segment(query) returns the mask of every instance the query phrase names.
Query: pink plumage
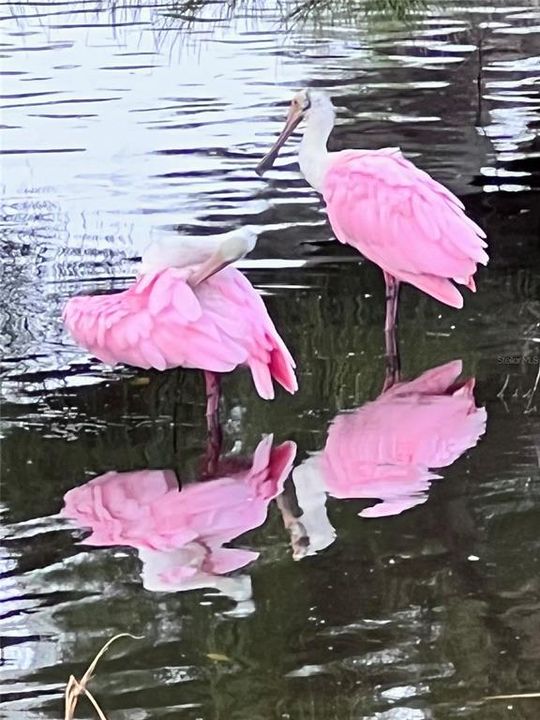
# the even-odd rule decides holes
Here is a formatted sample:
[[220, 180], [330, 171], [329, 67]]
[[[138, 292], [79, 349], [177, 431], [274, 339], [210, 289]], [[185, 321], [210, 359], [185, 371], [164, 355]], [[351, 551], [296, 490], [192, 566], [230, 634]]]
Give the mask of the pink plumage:
[[[281, 147], [303, 119], [306, 123], [299, 151], [299, 163], [302, 173], [311, 186], [322, 195], [326, 203], [330, 223], [338, 240], [354, 247], [383, 270], [386, 288], [386, 313], [385, 332], [390, 333], [396, 324], [399, 286], [400, 281], [408, 282], [442, 302], [457, 308], [463, 306], [463, 297], [453, 283], [464, 285], [475, 292], [474, 276], [478, 264], [487, 264], [485, 233], [465, 214], [462, 202], [447, 189], [402, 156], [400, 149], [326, 151], [327, 140], [334, 126], [336, 109], [325, 92], [307, 88], [296, 94], [291, 103], [284, 128], [271, 149], [255, 169], [260, 175], [273, 164]], [[387, 337], [387, 354], [391, 355], [391, 348]]]
[[373, 517], [395, 514], [425, 501], [431, 480], [437, 477], [431, 470], [450, 466], [468, 449], [474, 447], [485, 430], [486, 410], [475, 406], [473, 379], [460, 383], [456, 381], [462, 370], [462, 363], [458, 360], [427, 371], [413, 381], [398, 383], [374, 401], [367, 403], [356, 411], [338, 415], [330, 427], [326, 445], [320, 460], [327, 490], [337, 498], [381, 498], [384, 502], [362, 512], [362, 516]]
[[65, 325], [75, 340], [99, 359], [110, 364], [123, 363], [142, 368], [163, 370], [179, 366], [215, 372], [228, 372], [240, 365], [249, 366], [258, 394], [267, 400], [274, 397], [273, 378], [291, 393], [296, 391], [295, 363], [274, 325], [260, 296], [241, 272], [228, 266], [194, 287], [189, 282], [190, 268], [170, 268], [142, 275], [128, 290], [114, 294], [74, 297], [67, 302], [63, 315]]
[[485, 265], [488, 260], [484, 232], [464, 214], [462, 202], [443, 186], [402, 156], [398, 150], [392, 148], [374, 151], [351, 150], [330, 154], [330, 162], [323, 179], [322, 193], [327, 205], [329, 219], [338, 241], [350, 244], [396, 279], [410, 283], [442, 302], [457, 308], [463, 306], [463, 297], [451, 281], [465, 285], [471, 290], [475, 290], [474, 275], [478, 263]]
[[171, 470], [143, 470], [123, 472], [108, 472], [66, 492], [61, 515], [74, 521], [79, 527], [91, 529], [92, 533], [82, 543], [91, 546], [127, 546], [136, 548], [143, 563], [143, 583], [149, 590], [172, 591], [214, 586], [226, 591], [233, 581], [220, 580], [218, 576], [239, 569], [258, 557], [258, 553], [247, 549], [223, 547], [239, 536], [263, 524], [267, 517], [269, 504], [282, 491], [296, 455], [296, 445], [290, 441], [274, 447], [272, 435], [260, 441], [248, 467], [230, 467], [228, 472], [219, 467], [220, 477], [203, 482], [192, 483], [180, 489], [176, 473]]
[[365, 518], [379, 518], [400, 514], [426, 501], [431, 482], [439, 476], [434, 470], [452, 465], [467, 450], [475, 446], [485, 431], [487, 416], [486, 410], [476, 406], [474, 395], [474, 379], [463, 381], [458, 380], [462, 370], [462, 361], [456, 360], [427, 371], [410, 382], [398, 382], [375, 399], [354, 410], [339, 414], [331, 423], [324, 449], [308, 458], [293, 471], [293, 478], [296, 500], [302, 513], [295, 518], [302, 544], [293, 540], [294, 556], [299, 557], [320, 551], [334, 542], [336, 535], [326, 509], [327, 495], [342, 499], [381, 500], [358, 514]]

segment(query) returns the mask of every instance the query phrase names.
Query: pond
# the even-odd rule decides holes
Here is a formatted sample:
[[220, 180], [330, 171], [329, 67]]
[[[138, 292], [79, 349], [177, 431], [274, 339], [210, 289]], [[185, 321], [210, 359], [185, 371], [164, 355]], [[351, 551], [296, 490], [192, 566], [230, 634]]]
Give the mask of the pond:
[[[142, 637], [120, 639], [100, 662], [91, 687], [109, 718], [206, 720], [392, 720], [537, 718], [540, 699], [488, 700], [487, 696], [539, 691], [540, 661], [540, 7], [536, 1], [427, 4], [400, 21], [345, 5], [284, 28], [277, 6], [244, 4], [226, 14], [214, 3], [186, 23], [178, 6], [80, 0], [38, 2], [3, 2], [0, 16], [2, 111], [0, 341], [2, 348], [2, 514], [3, 718], [32, 720], [63, 717], [63, 692], [70, 673], [80, 678], [100, 647], [118, 632]], [[267, 403], [258, 397], [245, 369], [223, 380], [222, 448], [207, 447], [203, 379], [197, 371], [150, 372], [104, 366], [72, 343], [61, 325], [61, 307], [73, 294], [124, 288], [133, 280], [144, 247], [247, 225], [260, 236], [255, 253], [240, 264], [259, 291], [298, 364], [299, 392]], [[384, 290], [380, 270], [335, 242], [320, 199], [300, 177], [291, 141], [272, 171], [260, 179], [253, 169], [276, 136], [292, 93], [303, 86], [327, 88], [339, 110], [332, 148], [400, 146], [409, 158], [457, 193], [488, 236], [491, 261], [459, 313], [407, 286], [402, 294], [399, 334], [403, 384], [382, 395], [384, 379]], [[83, 698], [79, 717], [94, 717]]]

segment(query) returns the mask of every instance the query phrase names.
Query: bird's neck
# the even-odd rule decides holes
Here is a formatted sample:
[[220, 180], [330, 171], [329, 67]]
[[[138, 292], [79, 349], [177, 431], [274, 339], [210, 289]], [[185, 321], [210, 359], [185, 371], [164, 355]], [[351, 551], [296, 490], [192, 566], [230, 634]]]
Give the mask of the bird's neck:
[[299, 163], [301, 171], [308, 183], [317, 191], [321, 191], [325, 173], [328, 165], [329, 155], [327, 148], [327, 142], [334, 125], [335, 118], [333, 108], [324, 108], [309, 117], [299, 149]]

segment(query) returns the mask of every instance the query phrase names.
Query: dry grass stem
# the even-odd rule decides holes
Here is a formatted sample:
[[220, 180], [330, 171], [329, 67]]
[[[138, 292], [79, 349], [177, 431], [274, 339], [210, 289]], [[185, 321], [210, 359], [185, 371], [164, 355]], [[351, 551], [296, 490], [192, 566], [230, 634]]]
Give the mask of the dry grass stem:
[[65, 691], [65, 707], [64, 720], [73, 720], [78, 701], [80, 695], [85, 695], [93, 706], [98, 716], [99, 720], [107, 720], [97, 701], [87, 686], [94, 673], [98, 662], [111, 645], [115, 641], [123, 637], [129, 637], [133, 639], [142, 639], [141, 637], [132, 635], [128, 633], [123, 633], [115, 636], [108, 641], [99, 651], [81, 679], [77, 680], [73, 675], [70, 676]]
[[487, 700], [500, 700], [523, 699], [540, 699], [540, 692], [535, 692], [533, 693], [511, 694], [496, 695], [494, 696], [488, 696], [483, 699]]

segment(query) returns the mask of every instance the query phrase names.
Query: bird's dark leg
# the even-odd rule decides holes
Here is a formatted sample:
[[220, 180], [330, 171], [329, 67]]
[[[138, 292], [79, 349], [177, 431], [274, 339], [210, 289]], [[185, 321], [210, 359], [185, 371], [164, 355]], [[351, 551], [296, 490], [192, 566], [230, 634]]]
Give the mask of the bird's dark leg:
[[205, 384], [207, 400], [206, 415], [208, 417], [218, 416], [220, 394], [220, 379], [218, 375], [211, 371], [204, 371]]
[[400, 361], [399, 348], [396, 337], [395, 327], [392, 331], [385, 331], [386, 359], [385, 379], [382, 392], [384, 393], [394, 385], [400, 381]]
[[399, 348], [397, 338], [396, 325], [400, 284], [398, 280], [388, 273], [384, 272], [386, 292], [385, 344], [386, 366], [386, 373], [383, 391], [387, 390], [399, 380], [400, 374], [400, 363]]
[[207, 399], [206, 414], [208, 435], [207, 440], [207, 449], [205, 463], [205, 475], [209, 477], [215, 475], [222, 447], [222, 430], [219, 421], [220, 379], [217, 374], [209, 371], [204, 372]]
[[386, 308], [385, 331], [387, 333], [394, 330], [396, 325], [400, 285], [400, 281], [390, 274], [383, 271], [386, 291]]

